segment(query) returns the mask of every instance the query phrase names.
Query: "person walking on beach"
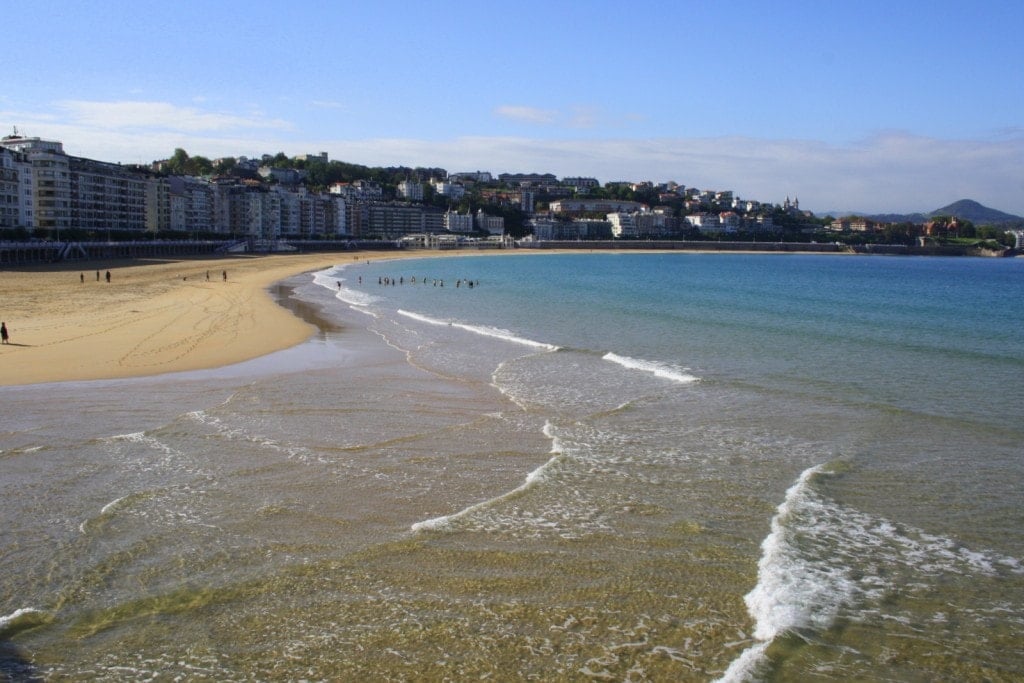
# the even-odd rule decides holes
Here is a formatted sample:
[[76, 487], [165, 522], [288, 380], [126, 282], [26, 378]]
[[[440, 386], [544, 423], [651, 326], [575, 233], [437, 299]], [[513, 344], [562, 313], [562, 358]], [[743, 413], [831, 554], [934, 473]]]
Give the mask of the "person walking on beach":
[[84, 285], [84, 273], [81, 273], [80, 276], [80, 280]]
[[9, 344], [9, 334], [5, 322], [0, 322], [0, 341], [2, 341], [2, 344]]
[[227, 274], [225, 269], [222, 273], [223, 281], [226, 282], [227, 280]]
[[106, 272], [106, 282], [109, 283], [110, 283], [111, 279], [111, 274], [109, 270], [107, 271]]

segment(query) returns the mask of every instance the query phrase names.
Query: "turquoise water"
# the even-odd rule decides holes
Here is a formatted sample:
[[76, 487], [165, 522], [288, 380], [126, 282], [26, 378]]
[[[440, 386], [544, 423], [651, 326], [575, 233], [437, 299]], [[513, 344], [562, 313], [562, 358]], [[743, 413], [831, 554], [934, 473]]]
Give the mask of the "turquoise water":
[[140, 380], [1, 389], [9, 413], [0, 439], [3, 539], [0, 593], [0, 668], [54, 679], [343, 680], [1018, 680], [1024, 673], [1018, 650], [1024, 631], [1024, 414], [1024, 264], [1021, 260], [600, 253], [483, 256], [361, 263], [292, 280], [279, 294], [323, 326], [315, 339], [294, 349], [225, 370]]

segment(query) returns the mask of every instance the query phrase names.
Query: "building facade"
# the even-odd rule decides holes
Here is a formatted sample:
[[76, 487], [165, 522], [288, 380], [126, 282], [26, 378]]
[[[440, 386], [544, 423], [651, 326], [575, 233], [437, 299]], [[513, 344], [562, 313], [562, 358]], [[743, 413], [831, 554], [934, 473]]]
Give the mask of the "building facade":
[[32, 167], [26, 155], [12, 149], [0, 147], [0, 228], [30, 228], [33, 224]]
[[444, 224], [447, 231], [452, 232], [469, 233], [474, 231], [474, 218], [472, 214], [460, 214], [449, 211], [444, 214], [445, 219]]
[[406, 180], [399, 183], [397, 187], [398, 194], [403, 198], [409, 201], [422, 201], [424, 197], [423, 185], [419, 182], [410, 180]]
[[502, 235], [504, 232], [504, 218], [486, 215], [483, 211], [483, 209], [479, 209], [475, 217], [476, 227], [479, 231], [486, 232], [491, 235]]

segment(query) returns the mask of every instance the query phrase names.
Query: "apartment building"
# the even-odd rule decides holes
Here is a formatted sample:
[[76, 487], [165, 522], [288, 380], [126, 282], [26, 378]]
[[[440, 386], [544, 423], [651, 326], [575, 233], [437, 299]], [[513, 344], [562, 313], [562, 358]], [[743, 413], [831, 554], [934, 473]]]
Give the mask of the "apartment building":
[[365, 223], [359, 236], [366, 238], [397, 239], [408, 234], [425, 232], [424, 224], [423, 207], [418, 205], [394, 202], [367, 202], [366, 207]]
[[279, 233], [282, 238], [301, 236], [303, 211], [300, 193], [278, 187], [273, 189], [279, 195], [280, 205], [279, 224]]
[[449, 211], [444, 214], [444, 227], [446, 231], [453, 232], [469, 233], [474, 231], [474, 218], [472, 214], [460, 214]]
[[32, 167], [26, 155], [11, 149], [0, 147], [0, 228], [32, 227], [33, 219]]
[[139, 172], [125, 168], [120, 165], [77, 157], [68, 157], [70, 201], [69, 222], [76, 228], [94, 231], [135, 231], [142, 232], [146, 230], [146, 193], [147, 178]]
[[514, 174], [510, 173], [499, 174], [498, 179], [501, 183], [512, 186], [517, 186], [528, 185], [544, 187], [558, 185], [557, 177], [553, 174], [548, 173], [544, 174], [527, 173]]
[[489, 183], [493, 181], [491, 172], [475, 171], [473, 172], [460, 172], [449, 174], [448, 179], [454, 182], [461, 181], [467, 181], [477, 183]]
[[569, 214], [590, 213], [604, 213], [623, 212], [628, 213], [642, 210], [647, 207], [639, 202], [619, 200], [603, 199], [582, 200], [578, 199], [564, 199], [551, 202], [550, 210], [555, 213]]
[[594, 189], [600, 187], [600, 183], [596, 178], [588, 177], [563, 177], [560, 184], [567, 186], [572, 187], [578, 191]]
[[422, 201], [424, 196], [424, 191], [422, 183], [411, 180], [406, 180], [399, 183], [397, 187], [398, 194], [403, 198], [409, 201]]
[[280, 236], [281, 222], [281, 196], [276, 192], [269, 191], [257, 184], [229, 180], [215, 184], [216, 200], [217, 231], [239, 238], [246, 237], [269, 240], [276, 239]]
[[443, 180], [433, 180], [432, 183], [436, 194], [447, 197], [454, 201], [459, 201], [465, 196], [466, 192], [465, 188], [462, 184]]
[[[148, 209], [147, 202], [159, 193], [148, 188], [149, 178], [135, 170], [116, 164], [66, 155], [60, 142], [11, 135], [0, 140], [0, 147], [22, 155], [30, 167], [31, 188], [32, 210], [22, 210], [22, 219], [27, 227], [55, 230], [73, 228], [96, 231], [143, 231], [158, 217]], [[22, 186], [20, 204], [24, 205], [25, 192]]]
[[534, 239], [538, 241], [568, 241], [591, 240], [606, 240], [613, 238], [613, 227], [611, 221], [596, 219], [577, 219], [569, 221], [553, 219], [551, 216], [529, 220], [526, 225], [533, 229]]
[[[146, 221], [146, 227], [148, 231], [157, 232], [171, 229], [171, 199], [170, 186], [166, 178], [152, 177], [147, 180], [145, 201]], [[184, 213], [183, 209], [179, 206], [179, 211]]]
[[323, 236], [334, 232], [334, 206], [329, 197], [302, 190], [299, 194], [300, 218], [300, 234], [305, 237]]
[[492, 235], [502, 235], [504, 232], [504, 218], [485, 215], [483, 209], [479, 209], [476, 214], [475, 220], [477, 229], [481, 231], [486, 232]]
[[70, 227], [71, 207], [71, 187], [69, 158], [64, 153], [60, 142], [11, 135], [0, 139], [0, 146], [24, 155], [31, 167], [33, 204], [32, 208], [33, 220], [29, 227], [52, 229], [57, 230]]
[[686, 216], [685, 219], [691, 226], [698, 229], [703, 233], [717, 233], [722, 231], [722, 227], [718, 215], [710, 213], [699, 213]]
[[328, 191], [332, 194], [338, 195], [350, 200], [375, 201], [381, 201], [383, 198], [383, 190], [379, 184], [373, 181], [361, 180], [357, 180], [351, 183], [338, 182], [331, 185]]
[[609, 213], [606, 217], [611, 226], [612, 235], [616, 238], [636, 238], [638, 234], [636, 218], [637, 214], [633, 212], [628, 213], [624, 212]]

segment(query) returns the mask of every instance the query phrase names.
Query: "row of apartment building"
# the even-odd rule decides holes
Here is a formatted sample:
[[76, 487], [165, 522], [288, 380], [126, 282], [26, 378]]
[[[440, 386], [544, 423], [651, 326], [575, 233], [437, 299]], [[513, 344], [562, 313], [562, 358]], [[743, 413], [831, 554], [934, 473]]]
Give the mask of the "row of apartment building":
[[161, 176], [131, 167], [67, 155], [60, 142], [11, 135], [0, 139], [0, 229], [19, 228], [47, 230], [59, 237], [60, 230], [84, 230], [100, 234], [173, 232], [267, 239], [313, 237], [377, 239], [395, 239], [410, 233], [470, 232], [478, 230], [500, 235], [504, 230], [503, 218], [483, 215], [461, 215], [417, 204], [384, 201], [380, 186], [366, 181], [336, 184], [326, 193], [311, 192], [305, 188], [271, 185], [230, 177], [209, 179], [183, 176]]
[[[686, 229], [697, 229], [704, 234], [729, 234], [741, 231], [762, 232], [771, 232], [774, 228], [771, 216], [743, 217], [733, 212], [695, 214], [680, 218], [658, 209], [651, 211], [621, 206], [620, 210], [607, 213], [605, 219], [593, 218], [577, 218], [570, 220], [558, 220], [552, 215], [535, 217], [528, 223], [533, 229], [535, 239], [539, 241], [558, 240], [656, 239], [671, 238]], [[629, 202], [615, 202], [619, 205], [632, 204]]]

